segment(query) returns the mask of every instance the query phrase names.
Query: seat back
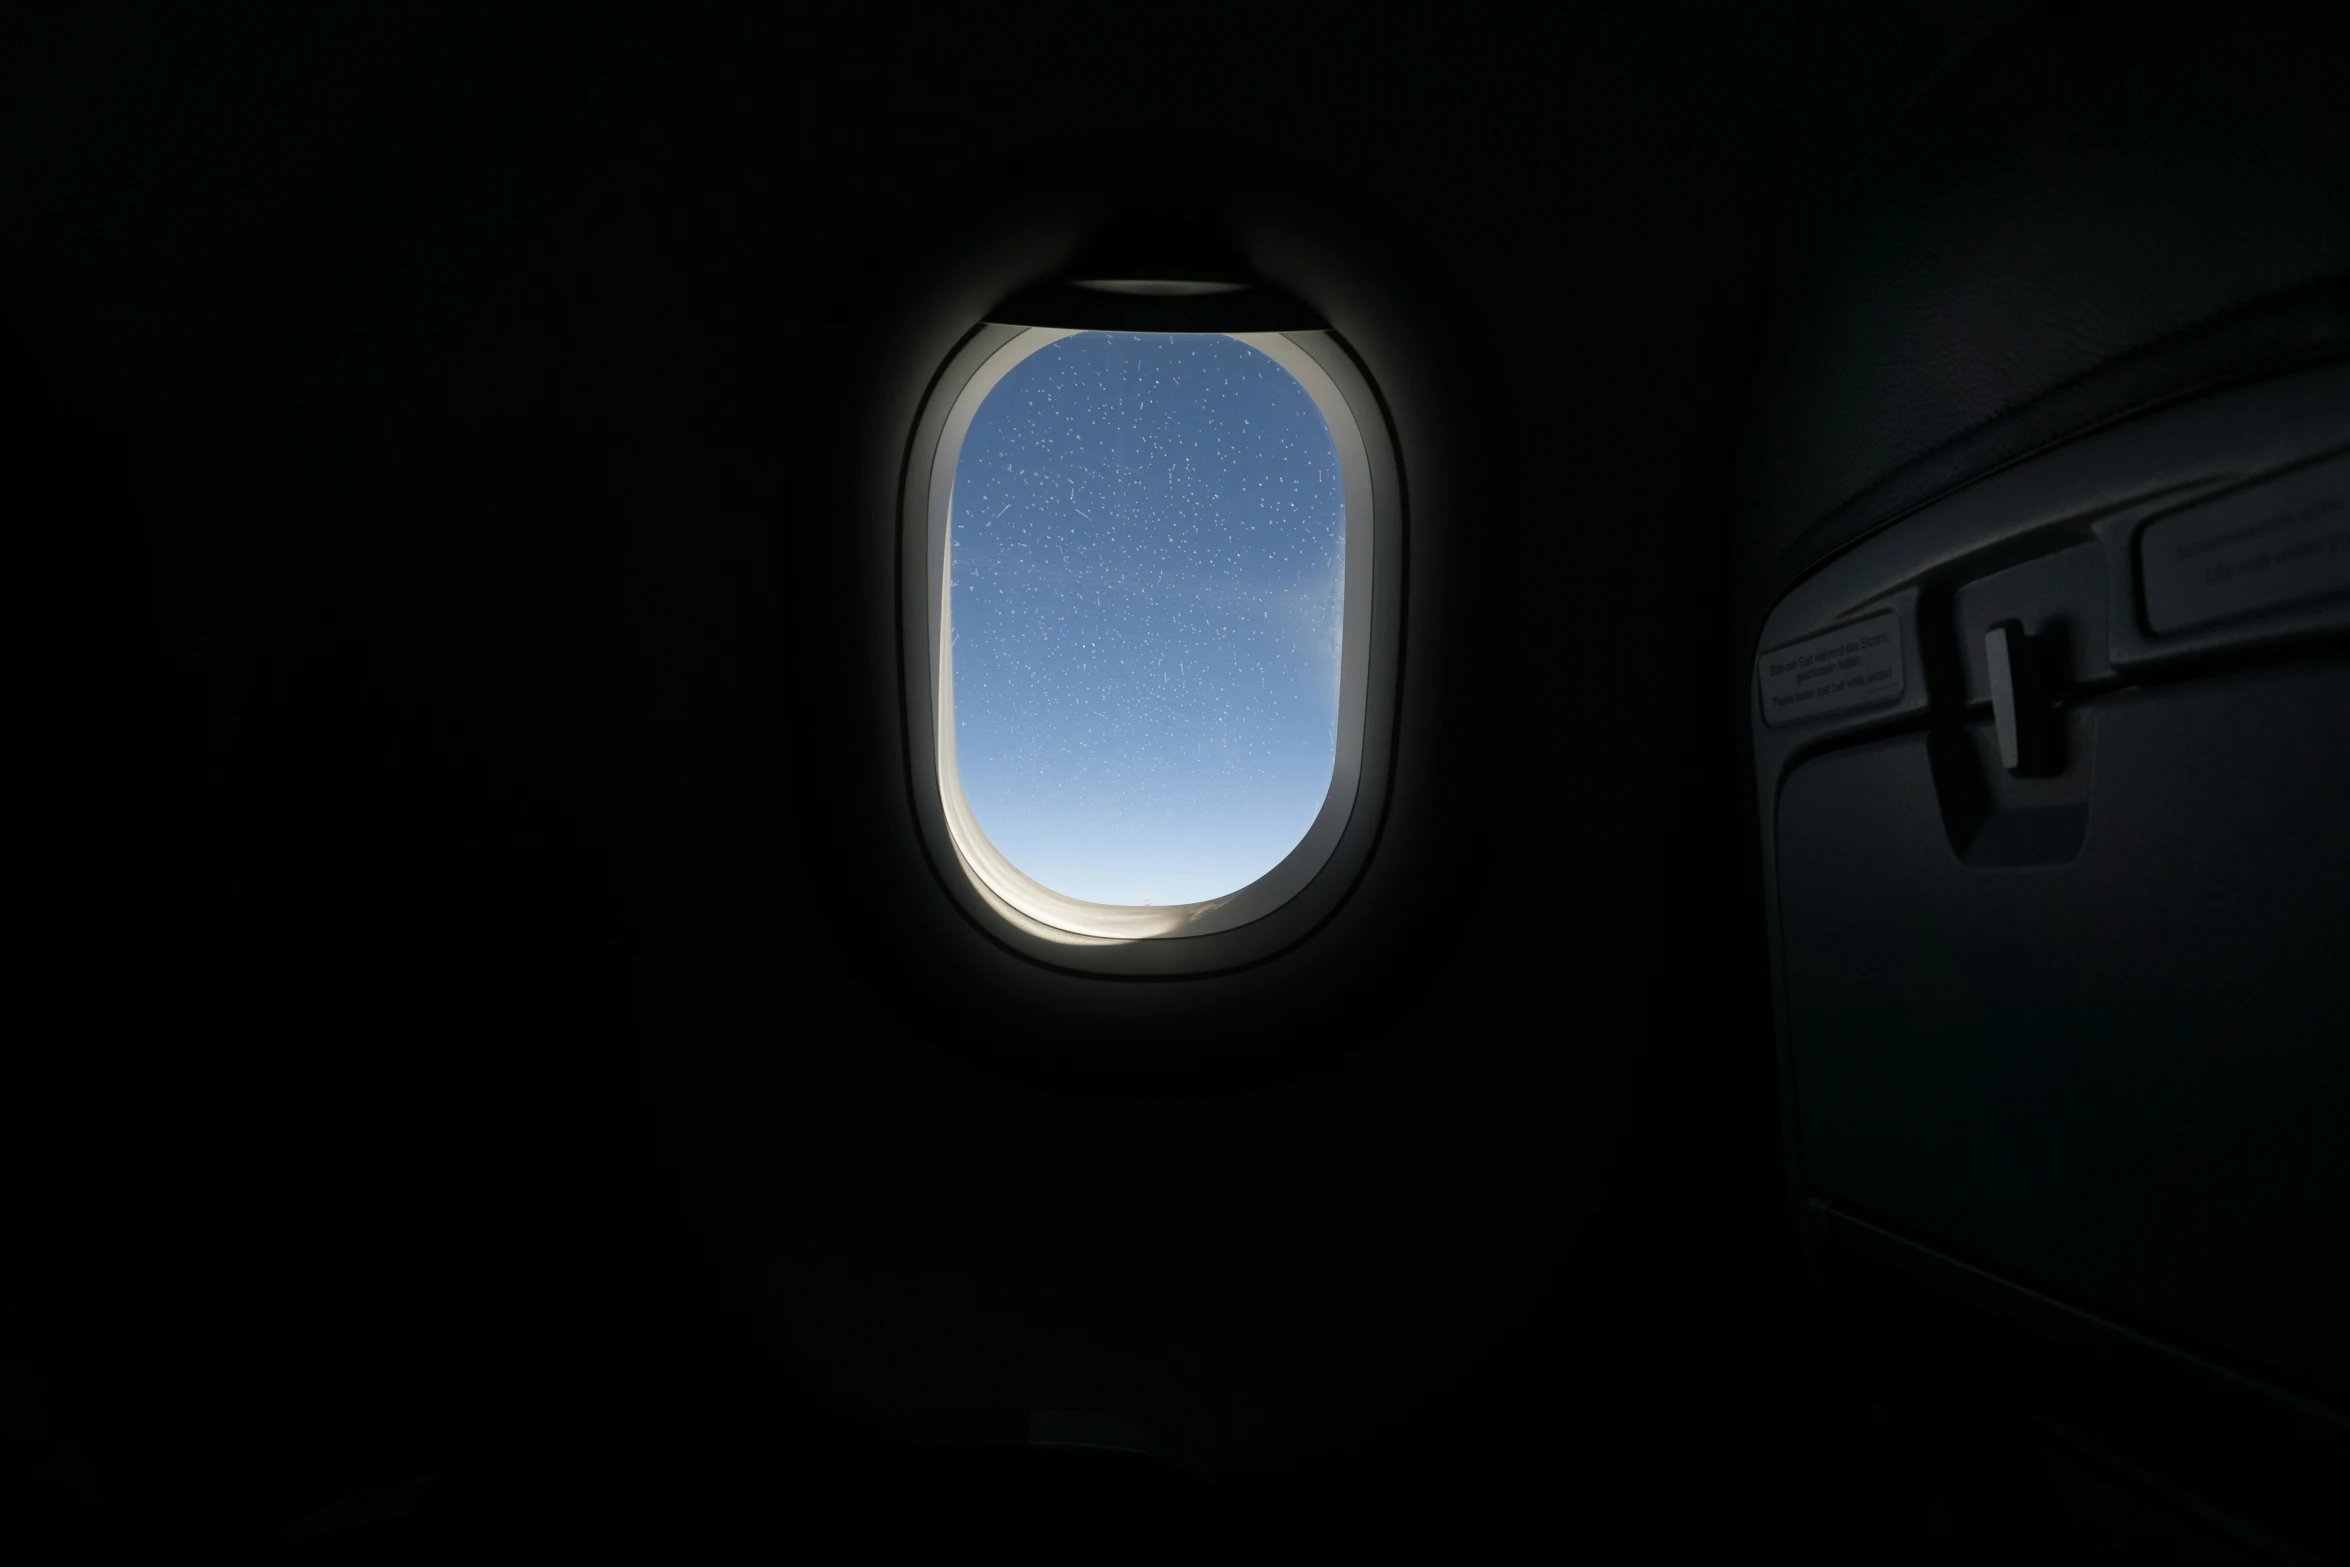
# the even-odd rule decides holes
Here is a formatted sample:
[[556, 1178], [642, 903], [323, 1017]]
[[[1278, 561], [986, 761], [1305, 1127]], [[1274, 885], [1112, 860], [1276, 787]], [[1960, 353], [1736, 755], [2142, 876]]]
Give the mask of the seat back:
[[[2182, 19], [2021, 7], [1957, 58], [1857, 179], [1787, 314], [1757, 428], [1741, 525], [1751, 744], [1779, 1038], [1789, 1185], [1815, 1263], [1921, 1429], [1991, 1431], [2015, 1464], [1945, 1454], [1986, 1555], [2052, 1528], [2111, 1543], [2110, 1489], [2162, 1527], [2211, 1535], [2222, 1552], [2345, 1547], [2325, 1498], [2350, 1464], [2350, 811], [2350, 140], [2308, 75], [2319, 44], [2260, 14]], [[1970, 1358], [1983, 1372], [1956, 1382], [1927, 1365]]]

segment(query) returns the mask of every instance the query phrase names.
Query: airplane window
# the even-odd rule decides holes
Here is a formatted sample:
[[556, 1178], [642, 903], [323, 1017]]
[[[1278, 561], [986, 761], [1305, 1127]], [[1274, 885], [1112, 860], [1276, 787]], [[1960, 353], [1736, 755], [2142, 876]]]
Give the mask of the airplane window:
[[[1152, 973], [1235, 960], [1304, 928], [1342, 896], [1376, 833], [1396, 644], [1399, 520], [1392, 449], [1359, 366], [1327, 330], [1146, 332], [989, 324], [956, 352], [925, 415], [907, 495], [909, 712], [928, 719], [914, 734], [917, 812], [951, 893], [1005, 937], [1084, 968], [1141, 963]], [[1213, 946], [1140, 953], [1163, 937], [1215, 937]]]
[[1261, 878], [1300, 844], [1330, 794], [1337, 739], [1346, 514], [1337, 454], [1328, 423], [1300, 381], [1260, 350], [1227, 335], [1082, 332], [1060, 338], [1016, 364], [978, 406], [954, 468], [948, 572], [954, 751], [962, 791], [978, 827], [1007, 859], [1046, 888], [1084, 902], [1145, 907], [1194, 904], [1226, 896]]

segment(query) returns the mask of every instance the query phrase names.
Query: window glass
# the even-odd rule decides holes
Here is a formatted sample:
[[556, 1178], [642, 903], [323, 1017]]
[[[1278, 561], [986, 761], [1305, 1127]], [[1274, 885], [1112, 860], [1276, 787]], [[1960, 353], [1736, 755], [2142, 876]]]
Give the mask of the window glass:
[[962, 792], [980, 828], [1006, 858], [1048, 889], [1093, 903], [1170, 905], [1222, 897], [1265, 875], [1300, 842], [1324, 805], [1335, 769], [1346, 515], [1332, 432], [1303, 385], [1262, 352], [1228, 335], [1081, 332], [1052, 342], [1014, 365], [978, 407], [957, 458], [952, 490], [949, 583], [954, 747]]

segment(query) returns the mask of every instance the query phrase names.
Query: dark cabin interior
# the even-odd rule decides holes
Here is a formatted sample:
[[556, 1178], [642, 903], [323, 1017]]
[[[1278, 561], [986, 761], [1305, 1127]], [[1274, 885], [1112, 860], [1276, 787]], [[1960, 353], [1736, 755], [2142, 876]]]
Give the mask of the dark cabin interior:
[[[0, 1553], [15, 1561], [402, 1562], [600, 1552], [649, 1561], [2184, 1563], [2350, 1562], [2350, 63], [2350, 22], [2319, 5], [1857, 0], [1537, 7], [865, 8], [20, 0], [0, 14], [0, 450], [13, 935], [0, 1086]], [[967, 333], [1086, 277], [1186, 278], [1227, 269], [1198, 326], [1253, 288], [1309, 306], [1366, 374], [1402, 473], [1394, 737], [1374, 846], [1320, 925], [1216, 972], [1109, 976], [1038, 961], [955, 901], [914, 820], [898, 527], [918, 412]], [[1800, 685], [1821, 658], [1871, 686]]]

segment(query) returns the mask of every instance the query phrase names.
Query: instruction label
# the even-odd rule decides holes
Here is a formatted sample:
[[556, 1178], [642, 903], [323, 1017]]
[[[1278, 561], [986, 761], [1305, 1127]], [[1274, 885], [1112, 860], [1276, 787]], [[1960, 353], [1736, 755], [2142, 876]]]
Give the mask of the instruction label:
[[1764, 654], [1758, 663], [1764, 720], [1773, 727], [1809, 718], [1898, 699], [1904, 686], [1899, 617], [1892, 611]]
[[2155, 521], [2141, 534], [2140, 555], [2149, 629], [2167, 633], [2350, 591], [2350, 458], [2337, 459]]

